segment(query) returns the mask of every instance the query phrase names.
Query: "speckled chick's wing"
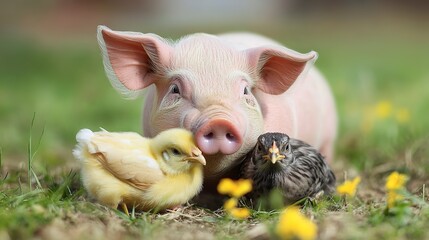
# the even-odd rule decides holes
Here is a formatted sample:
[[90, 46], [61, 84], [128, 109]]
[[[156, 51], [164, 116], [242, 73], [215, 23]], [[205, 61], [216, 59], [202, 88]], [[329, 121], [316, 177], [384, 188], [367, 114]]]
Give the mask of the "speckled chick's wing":
[[[160, 169], [159, 165], [155, 158], [152, 154], [150, 148], [150, 139], [145, 138], [136, 133], [111, 133], [106, 131], [94, 132], [88, 129], [83, 129], [77, 134], [78, 148], [74, 153], [77, 158], [81, 160], [89, 159], [98, 160], [103, 166], [107, 170], [118, 179], [139, 189], [144, 190], [152, 184], [159, 181], [164, 178], [164, 174]], [[88, 154], [92, 155], [92, 158], [85, 158], [85, 153], [84, 149], [86, 149]]]
[[300, 140], [295, 139], [291, 138], [290, 141], [295, 159], [295, 162], [291, 166], [290, 172], [300, 173], [301, 178], [295, 178], [293, 174], [289, 174], [291, 180], [294, 179], [299, 180], [303, 188], [307, 188], [307, 194], [312, 197], [322, 191], [326, 194], [332, 194], [335, 189], [335, 183], [336, 179], [334, 174], [327, 164], [323, 157], [315, 148], [308, 144]]

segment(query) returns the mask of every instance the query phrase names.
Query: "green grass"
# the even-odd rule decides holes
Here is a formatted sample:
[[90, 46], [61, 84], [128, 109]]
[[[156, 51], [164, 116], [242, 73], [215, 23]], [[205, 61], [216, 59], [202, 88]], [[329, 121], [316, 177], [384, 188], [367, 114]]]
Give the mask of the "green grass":
[[[220, 211], [211, 211], [200, 207], [188, 206], [176, 212], [158, 213], [136, 213], [131, 217], [125, 216], [122, 212], [106, 208], [91, 201], [82, 188], [76, 163], [71, 154], [77, 131], [82, 128], [96, 129], [102, 127], [112, 131], [141, 131], [141, 99], [133, 101], [124, 100], [112, 89], [103, 72], [101, 60], [95, 40], [81, 44], [70, 42], [46, 44], [10, 38], [0, 39], [0, 133], [0, 238], [21, 239], [35, 238], [98, 239], [137, 239], [141, 238], [150, 239], [244, 239], [249, 229], [251, 236], [271, 236], [280, 211], [254, 210], [250, 219], [242, 221], [232, 219]], [[317, 65], [328, 78], [336, 98], [340, 121], [336, 160], [332, 164], [340, 184], [344, 179], [344, 172], [350, 177], [361, 175], [362, 181], [356, 197], [345, 201], [338, 197], [323, 200], [303, 208], [303, 212], [318, 224], [320, 239], [428, 239], [429, 215], [426, 186], [429, 181], [429, 113], [429, 71], [426, 66], [429, 53], [426, 33], [411, 29], [402, 29], [404, 35], [388, 29], [381, 34], [370, 32], [363, 38], [362, 30], [330, 32], [326, 35], [316, 31], [306, 31], [291, 28], [294, 38], [275, 34], [292, 48], [302, 51], [317, 50], [320, 56]], [[384, 182], [387, 175], [395, 169], [409, 176], [406, 199], [398, 206], [386, 213]], [[410, 113], [409, 122], [399, 123], [392, 115], [385, 119], [374, 118], [370, 130], [364, 130], [363, 126], [371, 108], [383, 99], [389, 101], [395, 110], [405, 107]]]
[[27, 179], [29, 186], [30, 191], [32, 188], [32, 178], [33, 176], [37, 184], [37, 187], [41, 189], [42, 187], [39, 180], [38, 179], [36, 174], [33, 169], [32, 164], [38, 149], [39, 148], [44, 131], [44, 127], [41, 133], [37, 144], [35, 149], [33, 151], [32, 131], [36, 115], [34, 112], [33, 117], [31, 122], [29, 139], [28, 146], [28, 150], [27, 155], [28, 153], [27, 170], [27, 175], [28, 179]]

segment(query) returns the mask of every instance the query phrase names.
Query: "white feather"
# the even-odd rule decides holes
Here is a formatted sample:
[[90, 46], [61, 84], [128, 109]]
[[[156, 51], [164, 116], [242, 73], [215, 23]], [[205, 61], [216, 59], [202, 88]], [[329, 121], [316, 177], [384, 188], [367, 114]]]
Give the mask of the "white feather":
[[76, 138], [77, 142], [80, 143], [87, 143], [94, 135], [94, 133], [89, 129], [82, 129], [77, 133]]
[[84, 153], [83, 148], [88, 147], [90, 140], [94, 135], [94, 131], [93, 133], [90, 129], [81, 129], [76, 135], [76, 139], [77, 143], [76, 147], [73, 149], [72, 153], [76, 159], [81, 160], [83, 160], [84, 159], [83, 154]]

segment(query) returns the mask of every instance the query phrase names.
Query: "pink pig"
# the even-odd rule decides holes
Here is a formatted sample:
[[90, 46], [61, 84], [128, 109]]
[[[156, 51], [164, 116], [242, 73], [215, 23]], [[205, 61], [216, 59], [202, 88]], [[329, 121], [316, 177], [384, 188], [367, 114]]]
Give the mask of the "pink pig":
[[131, 32], [113, 31], [103, 25], [98, 27], [98, 40], [103, 54], [105, 70], [113, 86], [120, 92], [129, 97], [136, 97], [142, 90], [146, 90], [143, 115], [143, 128], [145, 136], [152, 137], [161, 131], [175, 127], [182, 127], [193, 131], [198, 145], [206, 157], [205, 178], [207, 183], [214, 183], [241, 162], [240, 158], [253, 147], [259, 135], [269, 131], [284, 132], [295, 138], [303, 140], [316, 147], [330, 160], [333, 155], [333, 145], [336, 137], [337, 117], [333, 96], [327, 83], [319, 72], [312, 66], [317, 57], [317, 53], [313, 51], [303, 54], [291, 50], [274, 41], [258, 35], [246, 33], [235, 33], [215, 36], [201, 33], [186, 36], [175, 42], [163, 38], [154, 34], [146, 34]]

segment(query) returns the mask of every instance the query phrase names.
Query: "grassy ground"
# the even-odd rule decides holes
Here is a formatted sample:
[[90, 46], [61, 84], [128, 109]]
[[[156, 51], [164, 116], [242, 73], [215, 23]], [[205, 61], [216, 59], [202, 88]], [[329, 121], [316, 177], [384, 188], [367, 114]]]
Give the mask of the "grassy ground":
[[[278, 219], [279, 211], [253, 211], [250, 219], [242, 221], [231, 219], [220, 210], [215, 212], [195, 206], [187, 206], [177, 211], [159, 214], [137, 213], [130, 217], [92, 202], [82, 189], [76, 164], [71, 155], [75, 133], [82, 127], [94, 128], [103, 127], [112, 131], [140, 131], [141, 101], [123, 101], [109, 85], [102, 69], [101, 59], [95, 41], [76, 44], [72, 41], [60, 43], [35, 43], [29, 40], [3, 38], [0, 43], [0, 117], [0, 239], [21, 239], [30, 238], [53, 239], [116, 239], [120, 237], [127, 239], [145, 238], [162, 239], [238, 239], [257, 237], [268, 237]], [[318, 224], [320, 239], [428, 239], [429, 217], [427, 186], [429, 182], [429, 113], [429, 71], [426, 66], [429, 53], [427, 33], [395, 24], [395, 28], [383, 28], [381, 33], [368, 32], [361, 25], [355, 26], [354, 31], [332, 31], [327, 35], [328, 26], [320, 25], [318, 31], [307, 32], [301, 29], [289, 29], [296, 37], [292, 38], [277, 34], [277, 38], [299, 51], [317, 50], [320, 55], [317, 65], [329, 79], [336, 97], [340, 116], [340, 130], [337, 146], [337, 158], [332, 164], [340, 184], [347, 177], [362, 176], [362, 181], [356, 197], [345, 201], [338, 197], [321, 201], [314, 205], [306, 205], [302, 211]], [[387, 175], [395, 169], [410, 176], [406, 186], [409, 194], [403, 204], [386, 213], [384, 183]]]

